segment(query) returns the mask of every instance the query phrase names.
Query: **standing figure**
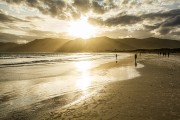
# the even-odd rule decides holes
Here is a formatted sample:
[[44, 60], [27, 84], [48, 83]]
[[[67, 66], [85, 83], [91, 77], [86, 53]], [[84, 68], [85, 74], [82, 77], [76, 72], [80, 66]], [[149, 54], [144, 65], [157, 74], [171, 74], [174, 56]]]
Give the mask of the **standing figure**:
[[135, 68], [137, 65], [137, 60], [136, 62], [137, 58], [137, 54], [135, 54]]
[[117, 62], [117, 53], [116, 55], [116, 64]]

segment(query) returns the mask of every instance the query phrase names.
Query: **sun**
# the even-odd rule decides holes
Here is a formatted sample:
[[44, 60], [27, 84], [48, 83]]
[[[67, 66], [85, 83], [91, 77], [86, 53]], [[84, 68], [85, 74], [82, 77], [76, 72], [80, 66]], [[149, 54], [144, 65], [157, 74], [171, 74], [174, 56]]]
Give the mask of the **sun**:
[[72, 21], [70, 22], [70, 26], [68, 30], [69, 35], [73, 37], [84, 38], [82, 39], [87, 39], [96, 35], [97, 29], [97, 28], [89, 23], [88, 22], [88, 18], [86, 17], [81, 17], [80, 19], [76, 21]]

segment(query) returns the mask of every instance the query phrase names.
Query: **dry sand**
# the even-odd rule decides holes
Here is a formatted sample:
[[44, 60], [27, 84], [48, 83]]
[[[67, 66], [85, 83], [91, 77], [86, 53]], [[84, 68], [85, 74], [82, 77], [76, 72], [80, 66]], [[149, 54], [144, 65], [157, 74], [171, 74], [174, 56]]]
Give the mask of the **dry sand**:
[[[73, 93], [51, 99], [51, 100], [42, 101], [41, 103], [37, 103], [28, 107], [23, 108], [18, 111], [10, 113], [5, 119], [38, 119], [49, 119], [64, 120], [68, 119], [87, 120], [180, 120], [180, 56], [170, 56], [170, 58], [161, 57], [156, 55], [142, 55], [138, 60], [138, 62], [146, 66], [142, 68], [138, 68], [139, 73], [140, 71], [141, 76], [130, 80], [115, 82], [102, 86], [102, 88], [96, 89], [93, 88], [88, 90], [87, 93], [93, 93], [89, 95], [89, 96], [74, 103], [71, 103], [75, 100], [77, 100], [84, 95], [84, 93], [78, 92]], [[101, 66], [96, 69], [104, 69], [104, 70], [114, 67], [118, 64], [109, 63], [104, 66], [106, 67]], [[121, 65], [119, 61], [118, 66]]]

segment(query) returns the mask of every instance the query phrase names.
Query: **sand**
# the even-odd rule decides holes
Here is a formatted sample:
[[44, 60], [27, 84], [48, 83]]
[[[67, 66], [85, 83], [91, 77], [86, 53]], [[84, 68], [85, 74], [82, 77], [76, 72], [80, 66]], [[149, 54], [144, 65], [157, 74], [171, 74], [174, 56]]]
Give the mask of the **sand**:
[[[23, 119], [21, 120], [30, 119], [43, 119], [67, 120], [71, 119], [82, 120], [142, 120], [179, 120], [180, 118], [180, 67], [180, 56], [175, 55], [171, 55], [170, 58], [154, 55], [142, 55], [140, 58], [138, 55], [138, 63], [145, 65], [143, 68], [137, 68], [141, 76], [132, 79], [106, 84], [101, 87], [96, 89], [94, 88], [89, 89], [86, 93], [82, 92], [76, 92], [62, 96], [54, 98], [50, 100], [43, 101], [30, 106], [11, 113], [3, 119]], [[106, 70], [117, 65], [115, 63], [108, 63], [104, 66], [100, 66], [96, 69], [102, 69]], [[119, 61], [118, 66], [121, 66]]]

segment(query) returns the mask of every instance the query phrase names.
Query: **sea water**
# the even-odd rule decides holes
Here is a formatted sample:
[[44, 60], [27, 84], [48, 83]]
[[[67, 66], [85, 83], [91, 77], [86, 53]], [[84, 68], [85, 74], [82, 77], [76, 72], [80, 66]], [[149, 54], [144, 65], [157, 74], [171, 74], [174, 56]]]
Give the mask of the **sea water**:
[[[115, 62], [115, 53], [46, 53], [22, 54], [24, 53], [18, 54], [9, 53], [7, 54], [0, 54], [0, 116], [2, 116], [21, 107], [29, 105], [35, 103], [58, 96], [76, 91], [85, 91], [89, 88], [100, 86], [107, 83], [122, 80], [130, 79], [139, 76], [139, 75], [135, 68], [131, 66], [121, 67], [112, 68], [107, 70], [100, 70], [95, 72], [91, 72], [90, 70], [103, 64], [111, 62]], [[133, 55], [126, 53], [118, 53], [118, 60], [123, 59]]]

